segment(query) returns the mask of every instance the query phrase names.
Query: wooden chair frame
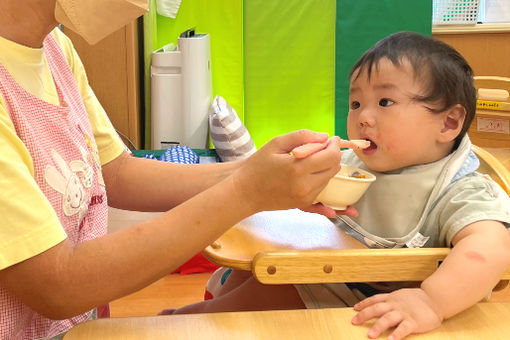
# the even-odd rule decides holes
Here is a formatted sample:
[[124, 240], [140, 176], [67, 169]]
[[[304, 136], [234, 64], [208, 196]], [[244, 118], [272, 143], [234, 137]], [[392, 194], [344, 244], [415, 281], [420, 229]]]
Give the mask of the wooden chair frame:
[[[305, 213], [297, 210], [270, 212], [262, 212], [242, 221], [231, 229], [215, 242], [204, 250], [204, 255], [212, 261], [222, 266], [243, 270], [251, 270], [256, 278], [263, 284], [288, 284], [311, 283], [346, 282], [422, 281], [432, 274], [448, 254], [451, 249], [441, 248], [368, 249], [362, 244], [339, 229], [323, 216]], [[481, 163], [480, 170], [487, 174], [509, 192], [510, 173], [496, 158], [486, 151], [474, 145], [473, 150], [479, 158]], [[502, 280], [510, 280], [510, 269], [503, 275]], [[504, 287], [508, 281], [503, 281], [497, 286]]]

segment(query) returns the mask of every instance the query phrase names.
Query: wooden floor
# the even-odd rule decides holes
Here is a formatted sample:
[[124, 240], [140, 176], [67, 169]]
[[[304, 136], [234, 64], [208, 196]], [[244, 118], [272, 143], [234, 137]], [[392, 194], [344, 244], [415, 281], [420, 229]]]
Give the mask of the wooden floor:
[[111, 317], [153, 316], [163, 309], [168, 308], [176, 308], [196, 302], [203, 301], [205, 285], [211, 274], [207, 273], [185, 275], [175, 274], [169, 275], [163, 278], [149, 286], [135, 293], [110, 303]]
[[[210, 274], [199, 274], [181, 275], [175, 274], [169, 275], [140, 291], [118, 300], [114, 301], [110, 304], [111, 312], [112, 317], [145, 316], [155, 315], [161, 310], [165, 308], [177, 308], [189, 304], [203, 300], [204, 288]], [[129, 215], [129, 221], [123, 220], [127, 216], [112, 212], [113, 220], [109, 221], [111, 227], [116, 228], [120, 225], [124, 227], [137, 222], [136, 218], [140, 218], [138, 214], [134, 217]], [[487, 149], [492, 153], [510, 170], [510, 150]], [[504, 302], [510, 302], [510, 286], [501, 291], [493, 293], [491, 301]], [[142, 214], [141, 220], [152, 217], [149, 212], [146, 216]]]

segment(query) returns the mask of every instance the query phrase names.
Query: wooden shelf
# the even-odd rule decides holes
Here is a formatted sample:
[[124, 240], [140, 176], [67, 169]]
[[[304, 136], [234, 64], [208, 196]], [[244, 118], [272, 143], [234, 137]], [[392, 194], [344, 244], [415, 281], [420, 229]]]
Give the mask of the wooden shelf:
[[510, 23], [502, 23], [500, 24], [480, 24], [458, 25], [434, 25], [432, 29], [432, 34], [459, 34], [482, 33], [499, 33], [510, 32]]

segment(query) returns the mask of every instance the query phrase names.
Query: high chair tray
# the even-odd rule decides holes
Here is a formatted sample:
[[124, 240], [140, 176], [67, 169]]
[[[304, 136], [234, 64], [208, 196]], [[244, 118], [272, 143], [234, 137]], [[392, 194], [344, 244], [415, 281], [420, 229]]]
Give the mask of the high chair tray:
[[247, 270], [252, 270], [252, 261], [259, 252], [269, 252], [291, 250], [359, 249], [366, 248], [363, 244], [346, 234], [338, 228], [327, 218], [321, 215], [304, 212], [298, 209], [268, 211], [258, 213], [240, 222], [230, 229], [211, 245], [206, 248], [203, 253], [210, 260], [219, 265], [236, 269]]
[[[428, 248], [370, 249], [338, 228], [328, 219], [322, 216], [294, 209], [290, 210], [261, 212], [242, 221], [233, 227], [202, 252], [207, 258], [218, 265], [235, 269], [251, 271], [260, 283], [271, 284], [294, 283], [345, 282], [403, 281], [422, 281], [433, 273], [451, 250], [447, 248]], [[510, 269], [501, 278], [505, 280], [510, 279]]]

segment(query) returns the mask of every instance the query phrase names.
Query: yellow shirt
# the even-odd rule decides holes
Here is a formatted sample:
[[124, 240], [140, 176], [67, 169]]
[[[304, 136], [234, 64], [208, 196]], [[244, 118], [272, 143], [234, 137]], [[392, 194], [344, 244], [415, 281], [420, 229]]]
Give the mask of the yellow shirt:
[[[33, 178], [34, 172], [32, 159], [28, 151], [18, 136], [7, 112], [3, 99], [0, 94], [0, 214], [2, 223], [0, 223], [0, 270], [34, 256], [63, 241], [66, 235], [53, 209]], [[27, 91], [37, 97], [52, 104], [58, 105], [59, 101], [55, 85], [49, 69], [43, 49], [35, 49], [20, 45], [0, 37], [0, 62], [17, 82]], [[105, 164], [120, 155], [123, 150], [123, 145], [112, 126], [105, 112], [90, 87], [82, 64], [70, 40], [59, 29], [55, 29], [52, 33], [61, 47], [75, 77], [85, 106], [98, 148], [101, 164]]]

